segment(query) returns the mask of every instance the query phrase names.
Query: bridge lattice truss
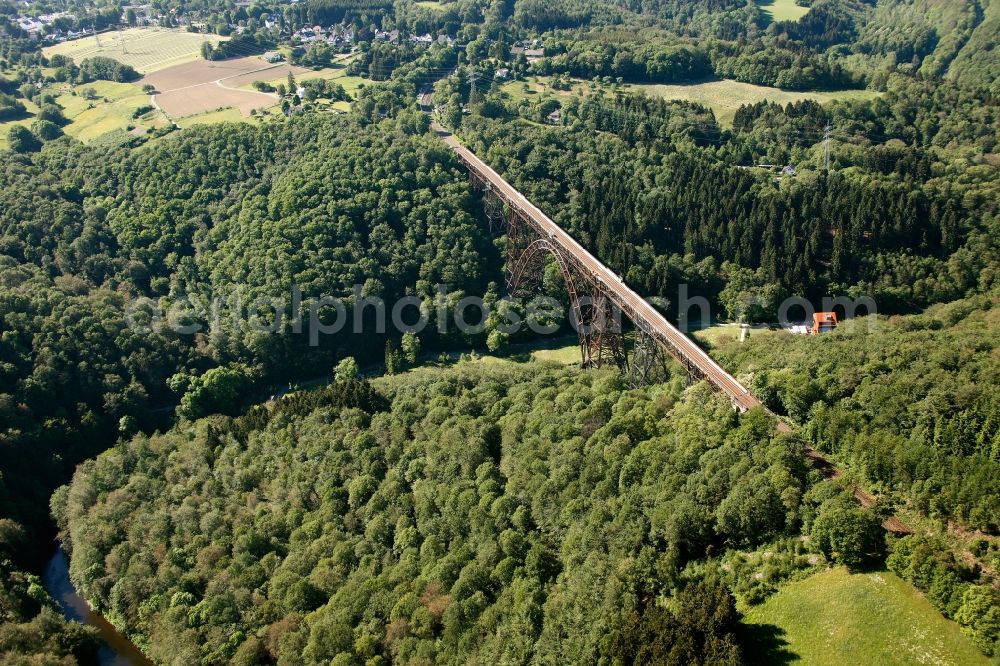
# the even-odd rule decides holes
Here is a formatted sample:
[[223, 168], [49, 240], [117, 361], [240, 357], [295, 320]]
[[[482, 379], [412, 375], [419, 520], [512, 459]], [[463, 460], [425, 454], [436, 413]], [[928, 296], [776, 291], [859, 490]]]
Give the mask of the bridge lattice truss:
[[[578, 334], [583, 367], [616, 366], [626, 375], [631, 386], [639, 386], [663, 380], [667, 376], [668, 355], [682, 364], [690, 377], [700, 379], [706, 376], [699, 367], [632, 307], [571, 252], [567, 250], [517, 202], [496, 187], [472, 164], [466, 163], [473, 188], [482, 195], [485, 212], [493, 236], [506, 235], [506, 286], [508, 296], [526, 296], [541, 291], [547, 257], [552, 257], [564, 281], [569, 298], [574, 327]], [[623, 330], [623, 319], [630, 321], [634, 329], [631, 340], [627, 340]]]

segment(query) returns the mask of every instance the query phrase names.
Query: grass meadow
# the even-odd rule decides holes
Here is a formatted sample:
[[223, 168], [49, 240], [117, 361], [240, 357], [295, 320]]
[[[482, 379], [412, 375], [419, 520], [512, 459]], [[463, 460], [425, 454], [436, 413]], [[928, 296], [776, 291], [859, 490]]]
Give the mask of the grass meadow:
[[809, 7], [803, 7], [796, 4], [795, 0], [755, 0], [762, 13], [769, 22], [774, 21], [798, 21], [809, 11]]
[[[866, 90], [850, 90], [826, 92], [798, 92], [728, 80], [716, 80], [704, 82], [685, 84], [621, 84], [617, 89], [626, 92], [640, 93], [655, 97], [695, 102], [712, 109], [721, 125], [730, 127], [736, 112], [741, 106], [767, 100], [782, 104], [809, 99], [823, 103], [840, 99], [872, 99], [879, 93]], [[527, 80], [507, 83], [503, 88], [515, 101], [527, 98], [537, 99], [544, 95], [550, 95], [558, 99], [578, 95], [611, 94], [616, 86], [573, 79], [569, 91], [556, 90], [551, 87], [551, 77], [531, 77]]]
[[865, 664], [869, 666], [906, 666], [916, 664], [967, 666], [987, 666], [989, 660], [961, 633], [957, 624], [945, 618], [911, 585], [887, 571], [853, 574], [841, 566], [787, 585], [762, 604], [751, 609], [746, 616], [749, 634], [761, 648], [756, 656], [758, 663], [775, 664], [797, 662], [817, 666], [840, 666], [844, 664]]
[[[68, 122], [62, 128], [64, 133], [86, 143], [106, 134], [118, 130], [125, 130], [130, 126], [152, 129], [164, 126], [171, 121], [159, 110], [148, 111], [137, 118], [133, 116], [138, 108], [149, 105], [149, 96], [136, 84], [96, 81], [76, 86], [63, 85], [53, 88], [52, 92], [56, 94], [56, 100]], [[38, 109], [33, 103], [24, 101], [28, 116], [0, 124], [0, 149], [7, 147], [7, 131], [14, 123], [31, 127]]]
[[798, 92], [728, 80], [719, 80], [694, 84], [672, 85], [635, 85], [630, 88], [642, 91], [649, 95], [672, 99], [686, 100], [704, 105], [712, 109], [720, 123], [727, 127], [731, 126], [736, 112], [740, 106], [757, 103], [764, 100], [772, 101], [784, 105], [789, 103], [808, 99], [823, 103], [841, 99], [870, 99], [876, 97], [878, 93], [865, 90], [850, 90], [826, 92]]

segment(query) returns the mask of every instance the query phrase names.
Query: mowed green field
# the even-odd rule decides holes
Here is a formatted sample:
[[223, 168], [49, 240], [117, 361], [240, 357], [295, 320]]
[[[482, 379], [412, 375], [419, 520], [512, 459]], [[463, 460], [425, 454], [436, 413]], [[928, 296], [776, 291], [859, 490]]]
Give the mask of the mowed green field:
[[889, 572], [852, 574], [840, 566], [788, 585], [746, 615], [749, 634], [763, 647], [770, 647], [755, 655], [757, 662], [766, 664], [799, 662], [807, 665], [826, 666], [841, 666], [845, 664], [864, 664], [868, 666], [905, 666], [916, 664], [968, 666], [987, 665], [990, 661], [961, 633], [957, 624], [945, 618], [911, 585]]
[[226, 122], [240, 122], [253, 123], [255, 119], [248, 117], [244, 117], [238, 109], [230, 107], [225, 108], [200, 114], [188, 116], [181, 118], [176, 121], [181, 128], [185, 128], [200, 124], [208, 124]]
[[803, 7], [796, 4], [795, 0], [756, 0], [757, 4], [764, 15], [771, 21], [798, 21], [809, 11], [809, 7]]
[[[713, 347], [734, 343], [739, 340], [740, 328], [739, 324], [733, 323], [715, 324], [705, 329], [691, 331], [691, 335], [698, 341]], [[771, 330], [767, 327], [759, 326], [750, 329], [748, 333], [749, 338], [784, 336], [791, 336], [789, 332], [782, 330]]]
[[617, 91], [639, 93], [661, 98], [691, 101], [711, 108], [722, 126], [731, 126], [736, 112], [741, 106], [767, 100], [782, 104], [809, 99], [824, 103], [834, 100], [855, 99], [871, 99], [879, 95], [876, 91], [856, 90], [805, 92], [788, 91], [777, 88], [744, 83], [732, 80], [721, 80], [690, 84], [623, 84], [617, 87], [607, 84], [599, 84], [577, 79], [571, 80], [570, 90], [556, 90], [551, 87], [552, 77], [531, 77], [526, 81], [516, 81], [505, 84], [502, 89], [515, 101], [523, 99], [538, 99], [545, 95], [550, 95], [558, 99], [574, 96], [585, 96], [597, 94], [612, 95]]
[[544, 76], [533, 76], [524, 81], [513, 81], [503, 85], [502, 90], [509, 95], [513, 100], [518, 101], [522, 99], [538, 99], [544, 95], [550, 95], [559, 98], [566, 98], [572, 96], [585, 96], [597, 93], [603, 90], [606, 94], [610, 94], [611, 86], [603, 84], [591, 84], [591, 82], [572, 78], [570, 90], [555, 90], [551, 85], [552, 77]]
[[691, 101], [702, 104], [712, 109], [721, 125], [730, 126], [737, 110], [743, 105], [753, 104], [766, 100], [784, 105], [793, 102], [809, 99], [824, 103], [835, 100], [856, 99], [871, 99], [878, 96], [877, 92], [865, 90], [849, 90], [825, 92], [798, 92], [728, 80], [720, 80], [695, 84], [675, 85], [664, 85], [658, 84], [626, 86], [631, 89], [642, 91], [651, 96]]
[[213, 34], [193, 33], [182, 30], [161, 28], [131, 28], [120, 32], [116, 31], [65, 42], [45, 48], [43, 52], [46, 57], [59, 54], [73, 58], [78, 65], [83, 59], [96, 56], [109, 57], [131, 66], [141, 73], [145, 74], [199, 58], [201, 44], [206, 41], [216, 44], [226, 38]]

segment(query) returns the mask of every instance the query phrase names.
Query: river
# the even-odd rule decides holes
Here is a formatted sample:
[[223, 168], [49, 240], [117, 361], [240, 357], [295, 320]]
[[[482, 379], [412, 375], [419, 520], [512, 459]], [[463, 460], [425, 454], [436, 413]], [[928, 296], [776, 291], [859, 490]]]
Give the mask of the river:
[[91, 608], [87, 602], [76, 590], [69, 578], [67, 557], [60, 547], [49, 562], [44, 573], [43, 580], [45, 587], [61, 609], [66, 618], [96, 628], [100, 642], [98, 658], [100, 666], [152, 666], [152, 662], [142, 654], [134, 644], [121, 634], [102, 616]]

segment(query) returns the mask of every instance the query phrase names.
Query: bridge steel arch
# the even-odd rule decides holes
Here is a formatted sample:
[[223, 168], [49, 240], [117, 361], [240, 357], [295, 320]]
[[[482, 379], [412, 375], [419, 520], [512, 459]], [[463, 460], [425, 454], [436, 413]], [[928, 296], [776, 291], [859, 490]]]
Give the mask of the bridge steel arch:
[[[567, 259], [565, 250], [548, 238], [534, 238], [528, 241], [526, 246], [520, 247], [508, 235], [507, 291], [511, 295], [521, 295], [526, 292], [529, 285], [540, 286], [544, 271], [544, 257], [552, 257], [565, 283], [570, 302], [571, 323], [578, 335], [583, 367], [600, 367], [613, 364], [624, 370], [628, 366], [620, 320], [610, 299], [583, 274], [575, 270], [573, 262]], [[524, 234], [515, 231], [512, 235], [516, 238], [523, 238]], [[509, 235], [515, 229], [515, 225], [508, 225], [507, 230]]]
[[[729, 398], [735, 408], [742, 412], [762, 405], [755, 397], [706, 353], [569, 235], [453, 136], [439, 128], [435, 128], [442, 140], [449, 145], [468, 172], [473, 189], [481, 192], [492, 233], [507, 235], [506, 259], [508, 270], [508, 287], [519, 287], [536, 255], [554, 256], [570, 290], [575, 323], [578, 328], [583, 366], [590, 367], [614, 363], [622, 370], [634, 385], [656, 380], [667, 354], [680, 362], [691, 378], [704, 379]], [[609, 311], [626, 317], [635, 326], [636, 340], [629, 355], [624, 345], [621, 327], [607, 321], [617, 321], [617, 316], [605, 317]], [[579, 295], [585, 287], [592, 293], [588, 303]]]

